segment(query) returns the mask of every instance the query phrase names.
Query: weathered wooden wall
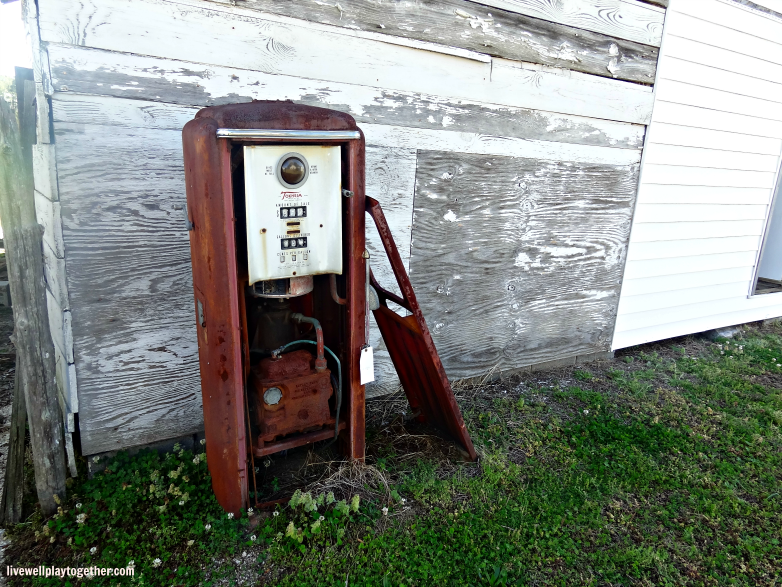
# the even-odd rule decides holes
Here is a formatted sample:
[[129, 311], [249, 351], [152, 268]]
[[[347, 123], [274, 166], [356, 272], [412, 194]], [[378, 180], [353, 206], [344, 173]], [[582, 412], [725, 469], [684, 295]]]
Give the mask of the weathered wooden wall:
[[[354, 116], [367, 136], [367, 186], [383, 206], [451, 377], [477, 375], [497, 365], [505, 369], [609, 350], [645, 127], [651, 115], [652, 90], [665, 10], [661, 4], [630, 0], [492, 0], [479, 4], [465, 0], [376, 3], [363, 0], [346, 0], [334, 5], [313, 1], [105, 0], [39, 0], [38, 28], [46, 49], [40, 52], [40, 86], [50, 98], [57, 167], [48, 167], [57, 196], [39, 214], [51, 228], [53, 308], [61, 313], [63, 358], [75, 371], [67, 384], [75, 388], [83, 451], [90, 454], [194, 432], [202, 426], [187, 233], [183, 217], [184, 193], [180, 131], [200, 106], [261, 99], [283, 99], [345, 111]], [[376, 331], [378, 382], [367, 392], [380, 393], [396, 387], [396, 377]], [[385, 285], [393, 281], [373, 230], [368, 236], [373, 266]]]

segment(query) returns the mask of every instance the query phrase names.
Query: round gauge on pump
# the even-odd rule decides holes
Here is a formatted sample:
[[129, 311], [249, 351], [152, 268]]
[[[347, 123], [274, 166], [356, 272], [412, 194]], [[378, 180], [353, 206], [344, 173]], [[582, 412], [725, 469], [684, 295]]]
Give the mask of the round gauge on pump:
[[287, 188], [292, 189], [301, 187], [307, 180], [309, 173], [309, 166], [305, 157], [299, 153], [291, 152], [282, 156], [277, 163], [276, 175], [278, 180]]
[[274, 405], [278, 404], [282, 397], [282, 391], [277, 387], [271, 387], [264, 392], [263, 396], [264, 402], [268, 405]]

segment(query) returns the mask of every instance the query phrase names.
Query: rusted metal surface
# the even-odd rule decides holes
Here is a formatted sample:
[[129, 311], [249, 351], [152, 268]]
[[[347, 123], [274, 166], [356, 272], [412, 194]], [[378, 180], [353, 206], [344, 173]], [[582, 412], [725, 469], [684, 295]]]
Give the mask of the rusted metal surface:
[[[356, 131], [358, 138], [323, 140], [322, 144], [340, 145], [342, 153], [342, 187], [353, 192], [354, 196], [343, 201], [343, 261], [347, 305], [339, 306], [331, 299], [327, 278], [314, 282], [314, 291], [300, 298], [303, 310], [323, 322], [327, 345], [339, 355], [343, 368], [343, 404], [340, 416], [340, 448], [351, 459], [363, 459], [365, 447], [364, 387], [360, 384], [358, 362], [361, 347], [365, 344], [365, 264], [361, 254], [365, 251], [364, 180], [364, 139], [353, 118], [343, 113], [285, 102], [255, 102], [204, 108], [184, 127], [183, 138], [189, 221], [193, 228], [190, 233], [202, 390], [208, 461], [216, 497], [225, 510], [236, 513], [248, 502], [248, 427], [245, 382], [249, 375], [249, 347], [255, 332], [247, 340], [250, 316], [245, 313], [246, 255], [241, 241], [245, 229], [237, 223], [234, 190], [239, 177], [232, 177], [232, 153], [237, 142], [230, 138], [217, 138], [217, 128], [334, 131]], [[333, 427], [290, 437], [249, 451], [258, 456], [328, 438], [334, 434]], [[241, 139], [241, 144], [297, 143], [297, 139]]]
[[308, 350], [298, 350], [276, 358], [265, 358], [252, 371], [254, 412], [260, 431], [255, 446], [259, 448], [279, 437], [296, 432], [300, 433], [309, 432], [314, 428], [334, 423], [329, 407], [329, 399], [333, 393], [329, 370], [325, 369], [319, 372], [313, 367], [313, 356]]
[[[419, 420], [428, 422], [452, 436], [464, 449], [472, 460], [478, 459], [457, 403], [406, 272], [379, 203], [372, 198], [366, 197], [366, 210], [373, 219], [387, 254], [403, 298], [398, 297], [382, 288], [372, 277], [371, 281], [379, 296], [381, 305], [373, 313], [410, 404], [414, 412], [420, 411]], [[401, 317], [386, 306], [389, 299], [412, 312], [411, 316]]]
[[189, 232], [190, 238], [202, 391], [207, 458], [216, 497], [225, 510], [237, 514], [247, 501], [247, 447], [243, 394], [242, 354], [231, 182], [230, 146], [227, 141], [218, 141], [215, 134], [219, 124], [211, 118], [201, 117], [189, 122], [182, 131], [189, 219], [195, 228]]

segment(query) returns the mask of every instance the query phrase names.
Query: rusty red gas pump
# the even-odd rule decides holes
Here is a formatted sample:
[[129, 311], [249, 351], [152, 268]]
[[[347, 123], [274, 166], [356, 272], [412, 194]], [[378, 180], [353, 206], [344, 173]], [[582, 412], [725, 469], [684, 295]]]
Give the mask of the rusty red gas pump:
[[[374, 313], [409, 400], [419, 419], [437, 425], [462, 445], [469, 457], [475, 459], [473, 446], [378, 203], [364, 195], [364, 136], [351, 116], [343, 113], [285, 102], [257, 102], [204, 108], [184, 127], [183, 138], [188, 213], [208, 464], [216, 497], [226, 511], [237, 513], [249, 504], [249, 486], [256, 458], [332, 438], [349, 459], [363, 459], [365, 448], [364, 382], [372, 379], [371, 353], [366, 332], [367, 296], [369, 291]], [[404, 297], [385, 291], [368, 273], [368, 257], [365, 244], [365, 211], [375, 220]], [[388, 299], [407, 309], [411, 316], [401, 317], [387, 307]]]

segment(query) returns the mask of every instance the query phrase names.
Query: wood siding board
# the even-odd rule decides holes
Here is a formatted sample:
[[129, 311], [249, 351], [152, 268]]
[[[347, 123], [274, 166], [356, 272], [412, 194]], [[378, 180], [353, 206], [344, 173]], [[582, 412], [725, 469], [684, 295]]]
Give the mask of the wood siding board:
[[66, 276], [65, 260], [57, 256], [54, 251], [44, 239], [42, 247], [44, 266], [44, 273], [47, 290], [54, 296], [61, 308], [66, 309], [70, 309], [69, 295]]
[[695, 106], [713, 111], [728, 112], [767, 120], [782, 121], [782, 103], [765, 99], [755, 98], [733, 93], [662, 78], [658, 78], [655, 89], [659, 100], [674, 101], [680, 104]]
[[32, 145], [34, 186], [37, 192], [43, 195], [51, 201], [55, 201], [58, 199], [55, 157], [55, 144], [41, 144]]
[[674, 262], [670, 259], [661, 259], [639, 260], [629, 263], [625, 270], [625, 279], [634, 279], [648, 277], [681, 274], [700, 271], [706, 271], [721, 268], [729, 268], [750, 267], [754, 266], [755, 256], [755, 251], [748, 252], [736, 252], [707, 255], [700, 255], [676, 258]]
[[62, 236], [62, 229], [59, 202], [53, 202], [36, 190], [35, 195], [35, 200], [37, 220], [43, 228], [43, 237], [44, 241], [49, 247], [57, 258], [64, 259], [64, 244]]
[[693, 222], [676, 222], [636, 223], [633, 227], [632, 242], [643, 242], [669, 240], [689, 238], [708, 238], [718, 234], [725, 237], [734, 236], [741, 236], [762, 235], [765, 224], [765, 219], [761, 220]]
[[603, 76], [649, 84], [654, 80], [657, 51], [654, 47], [495, 8], [489, 8], [464, 0], [441, 0], [437, 2], [376, 4], [359, 0], [340, 1], [340, 8], [315, 0], [292, 2], [285, 0], [238, 0], [237, 6], [335, 26], [436, 43], [509, 59], [553, 66]]
[[664, 122], [681, 126], [732, 132], [776, 139], [782, 138], [782, 125], [779, 121], [767, 120], [745, 115], [711, 110], [703, 108], [658, 100], [655, 104], [655, 122]]
[[779, 158], [778, 154], [770, 155], [763, 155], [752, 153], [741, 153], [730, 151], [697, 147], [688, 147], [648, 143], [645, 150], [645, 163], [651, 164], [668, 165], [702, 168], [731, 169], [733, 170], [775, 172], [778, 166]]
[[648, 128], [647, 146], [653, 144], [661, 144], [688, 147], [695, 147], [745, 153], [754, 153], [764, 155], [778, 155], [782, 149], [782, 140], [775, 138], [761, 137], [739, 133], [697, 128], [691, 126], [685, 127], [679, 125], [663, 123], [655, 120], [655, 124]]
[[[181, 128], [183, 118], [191, 115], [185, 110], [176, 110], [174, 104], [197, 107], [262, 99], [271, 100], [291, 99], [296, 102], [348, 112], [361, 124], [372, 123], [427, 129], [445, 129], [489, 135], [633, 149], [640, 148], [643, 138], [644, 126], [461, 100], [454, 100], [439, 96], [339, 83], [324, 84], [294, 77], [203, 65], [58, 45], [49, 45], [58, 88], [67, 87], [68, 91], [149, 101], [133, 111], [122, 108], [124, 115], [96, 105], [99, 99], [60, 93], [55, 96], [54, 117], [67, 122], [153, 126], [164, 128]], [[171, 104], [154, 104], [163, 101]]]
[[688, 60], [669, 57], [665, 62], [665, 70], [660, 70], [658, 78], [677, 82], [690, 84], [751, 98], [761, 96], [766, 100], [776, 103], [782, 103], [782, 83], [769, 81], [748, 75], [728, 71], [723, 68], [706, 65]]
[[684, 256], [749, 251], [757, 251], [759, 244], [760, 235], [752, 236], [693, 239], [648, 242], [634, 242], [628, 249], [628, 261], [665, 258], [674, 259]]
[[746, 171], [669, 165], [661, 165], [650, 163], [644, 165], [644, 183], [703, 186], [754, 187], [771, 189], [776, 174], [772, 172]]
[[668, 34], [717, 47], [730, 48], [731, 52], [752, 57], [779, 65], [782, 64], [782, 44], [761, 38], [751, 33], [741, 32], [730, 27], [709, 22], [703, 19], [690, 16], [679, 12], [679, 8], [675, 6], [670, 9], [666, 25]]
[[197, 62], [333, 82], [344, 82], [522, 107], [546, 109], [566, 113], [637, 123], [647, 123], [651, 113], [652, 94], [646, 86], [576, 72], [522, 68], [499, 68], [490, 63], [367, 39], [359, 39], [336, 27], [312, 28], [302, 21], [278, 22], [264, 18], [220, 10], [207, 3], [187, 7], [163, 0], [139, 0], [130, 5], [120, 0], [101, 2], [87, 0], [76, 9], [73, 4], [58, 2], [44, 5], [40, 19], [41, 35], [49, 42], [81, 45], [121, 52], [138, 53], [172, 59], [184, 59]]
[[553, 2], [546, 0], [480, 0], [481, 4], [542, 19], [613, 36], [656, 46], [660, 46], [665, 10], [633, 0], [568, 0]]
[[440, 152], [419, 152], [414, 211], [411, 277], [441, 357], [451, 377], [471, 377], [495, 367], [507, 369], [604, 350], [610, 340], [637, 176], [638, 165], [614, 167], [491, 156], [479, 156]]
[[766, 216], [767, 205], [735, 205], [685, 204], [645, 204], [637, 204], [636, 210], [638, 214], [637, 223], [684, 222], [738, 221], [743, 220], [764, 220]]
[[742, 282], [747, 283], [751, 277], [753, 268], [749, 267], [740, 267], [736, 268], [718, 269], [707, 271], [694, 272], [687, 274], [677, 274], [665, 276], [655, 276], [646, 278], [624, 279], [622, 289], [622, 299], [626, 296], [631, 297], [657, 293], [674, 293], [694, 288], [707, 288], [728, 283]]
[[773, 83], [782, 83], [782, 65], [774, 63], [755, 57], [741, 54], [724, 47], [704, 43], [673, 35], [668, 35], [666, 41], [673, 55], [679, 59], [741, 75]]
[[772, 193], [769, 188], [741, 188], [722, 186], [682, 186], [663, 184], [642, 184], [639, 188], [637, 203], [652, 204], [688, 204], [763, 205], [770, 203]]
[[779, 28], [780, 20], [772, 16], [745, 9], [737, 9], [735, 2], [725, 2], [718, 0], [688, 0], [684, 2], [677, 1], [673, 9], [678, 13], [683, 14], [753, 36], [770, 41], [776, 44], [782, 44], [779, 34]]
[[[64, 240], [68, 249], [68, 285], [72, 301], [73, 341], [79, 385], [80, 424], [84, 454], [90, 454], [199, 430], [202, 424], [195, 325], [192, 313], [192, 289], [188, 235], [179, 208], [185, 200], [180, 131], [115, 128], [110, 134], [101, 126], [56, 124]], [[161, 430], [159, 422], [166, 422], [166, 430]]]
[[[393, 236], [406, 270], [409, 274], [410, 251], [417, 152], [412, 149], [377, 147], [368, 147], [366, 151], [366, 176], [367, 194], [380, 202], [387, 220], [393, 231]], [[370, 316], [370, 344], [373, 348], [375, 369], [375, 381], [367, 385], [367, 397], [374, 397], [393, 392], [401, 384], [373, 316]], [[374, 222], [367, 221], [366, 243], [370, 256], [370, 265], [375, 277], [383, 287], [397, 295], [401, 294]]]
[[720, 283], [698, 288], [683, 288], [679, 287], [674, 291], [662, 293], [656, 292], [636, 296], [622, 295], [618, 311], [623, 314], [631, 314], [644, 311], [659, 310], [695, 303], [739, 297], [746, 294], [747, 282], [743, 280], [730, 283]]

